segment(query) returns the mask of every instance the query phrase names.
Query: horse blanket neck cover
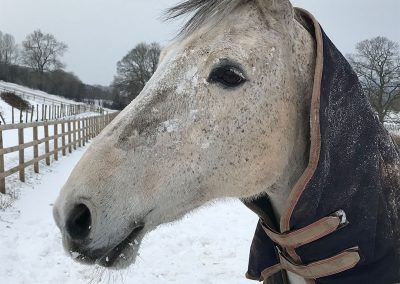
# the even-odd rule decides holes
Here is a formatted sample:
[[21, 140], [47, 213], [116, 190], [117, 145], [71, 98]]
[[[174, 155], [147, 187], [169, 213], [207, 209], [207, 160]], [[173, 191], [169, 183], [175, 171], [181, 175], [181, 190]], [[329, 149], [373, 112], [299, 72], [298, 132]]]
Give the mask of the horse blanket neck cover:
[[[279, 275], [278, 272], [287, 270], [303, 277], [307, 283], [326, 284], [356, 284], [360, 283], [385, 284], [400, 282], [400, 238], [399, 207], [400, 203], [399, 152], [392, 139], [377, 118], [362, 90], [359, 80], [349, 64], [323, 31], [312, 15], [302, 9], [296, 9], [296, 14], [304, 25], [310, 27], [317, 44], [317, 56], [310, 116], [310, 133], [311, 139], [309, 163], [305, 171], [294, 187], [289, 198], [286, 210], [278, 225], [274, 218], [272, 208], [267, 196], [261, 197], [253, 201], [244, 203], [260, 216], [251, 248], [248, 272], [246, 276], [251, 279], [273, 283], [285, 283], [285, 274]], [[273, 282], [278, 274], [282, 281]]]

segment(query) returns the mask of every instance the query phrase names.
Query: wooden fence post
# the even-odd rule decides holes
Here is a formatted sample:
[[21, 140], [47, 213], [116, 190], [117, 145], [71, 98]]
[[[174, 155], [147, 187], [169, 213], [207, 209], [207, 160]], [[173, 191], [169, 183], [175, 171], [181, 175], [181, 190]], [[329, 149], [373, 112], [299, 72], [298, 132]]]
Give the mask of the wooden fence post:
[[61, 129], [62, 135], [62, 155], [65, 156], [66, 156], [66, 152], [65, 145], [66, 145], [65, 140], [65, 124], [63, 121], [61, 125], [62, 127], [62, 131]]
[[30, 122], [32, 123], [33, 122], [34, 110], [35, 107], [32, 105], [31, 112], [31, 117]]
[[98, 117], [100, 116], [96, 117], [96, 121], [97, 129], [96, 128], [97, 132], [96, 130], [96, 135], [97, 137], [100, 132], [100, 125], [101, 127], [100, 122], [100, 117]]
[[94, 133], [93, 137], [94, 139], [97, 135], [97, 118], [95, 117], [93, 117], [93, 121], [94, 131], [93, 135]]
[[85, 146], [86, 144], [86, 128], [85, 130], [86, 125], [86, 121], [83, 117], [82, 122], [82, 145]]
[[[33, 126], [33, 142], [36, 143], [38, 142], [38, 128], [37, 126]], [[34, 159], [38, 158], [38, 144], [35, 144], [33, 147]], [[39, 162], [35, 162], [34, 165], [34, 171], [35, 173], [39, 173]]]
[[93, 139], [95, 136], [95, 121], [93, 117], [91, 118], [92, 126], [92, 133], [91, 138]]
[[[4, 173], [5, 170], [4, 165], [4, 155], [2, 152], [0, 155], [0, 172], [1, 174]], [[0, 193], [5, 194], [5, 177], [0, 179]], [[3, 139], [2, 130], [0, 130], [0, 149], [3, 149]]]
[[88, 125], [88, 121], [87, 118], [84, 118], [84, 139], [85, 143], [88, 143], [88, 127], [87, 129]]
[[94, 136], [94, 124], [93, 117], [88, 118], [90, 119], [90, 132], [91, 130], [90, 134], [90, 138], [91, 140]]
[[96, 118], [92, 117], [92, 139], [96, 136], [95, 133], [96, 130], [95, 119]]
[[54, 160], [58, 161], [58, 125], [56, 122], [54, 125]]
[[20, 150], [19, 148], [19, 174], [20, 180], [21, 182], [25, 182], [25, 177], [24, 152], [24, 130], [23, 128], [18, 128], [18, 138]]
[[44, 126], [44, 135], [46, 140], [45, 143], [45, 154], [47, 155], [46, 158], [46, 165], [50, 166], [50, 155], [48, 155], [50, 151], [49, 146], [49, 134], [47, 121]]
[[89, 142], [91, 133], [90, 129], [91, 125], [90, 118], [87, 118], [87, 142]]
[[[4, 117], [0, 111], [0, 117], [4, 124], [6, 124], [6, 122], [4, 118]], [[0, 123], [1, 125], [1, 121]]]
[[81, 126], [81, 121], [80, 119], [77, 121], [78, 125], [78, 143], [79, 147], [82, 147], [82, 138], [81, 140], [82, 137], [81, 129], [82, 131]]
[[68, 121], [68, 135], [69, 153], [72, 153], [72, 146], [71, 131], [71, 121]]
[[77, 121], [73, 120], [73, 147], [75, 151], [77, 147], [77, 143], [76, 130], [76, 122]]

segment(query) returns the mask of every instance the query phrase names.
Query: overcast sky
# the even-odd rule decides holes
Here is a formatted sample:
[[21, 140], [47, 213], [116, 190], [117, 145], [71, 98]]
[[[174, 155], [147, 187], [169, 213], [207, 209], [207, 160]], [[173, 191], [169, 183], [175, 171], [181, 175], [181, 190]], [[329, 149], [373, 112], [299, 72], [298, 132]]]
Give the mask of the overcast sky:
[[[171, 39], [179, 27], [179, 23], [163, 23], [159, 18], [163, 10], [180, 0], [0, 0], [0, 30], [4, 33], [12, 33], [19, 44], [27, 34], [38, 28], [45, 32], [54, 34], [56, 38], [68, 44], [70, 49], [64, 58], [68, 71], [72, 71], [86, 83], [107, 85], [112, 81], [116, 67], [116, 62], [138, 43], [156, 41], [164, 45]], [[314, 14], [332, 40], [344, 54], [354, 51], [355, 44], [359, 41], [379, 35], [386, 36], [400, 43], [400, 0], [292, 0], [293, 5], [307, 9]]]

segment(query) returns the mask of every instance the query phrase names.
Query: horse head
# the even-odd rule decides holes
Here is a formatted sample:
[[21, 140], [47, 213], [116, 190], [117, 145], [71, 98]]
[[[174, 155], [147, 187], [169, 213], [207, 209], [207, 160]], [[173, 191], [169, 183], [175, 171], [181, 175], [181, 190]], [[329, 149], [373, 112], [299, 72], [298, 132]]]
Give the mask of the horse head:
[[293, 184], [303, 171], [307, 161], [309, 122], [309, 107], [312, 89], [315, 54], [314, 42], [310, 34], [294, 18], [290, 1], [254, 0], [211, 0], [195, 1], [191, 0], [169, 10], [169, 17], [174, 17], [190, 13], [195, 14], [177, 38], [163, 50], [157, 70], [139, 96], [131, 102], [93, 142], [76, 167], [62, 190], [54, 208], [55, 220], [62, 233], [65, 249], [79, 261], [119, 269], [134, 263], [142, 237], [161, 224], [171, 222], [212, 200], [224, 197], [249, 199], [265, 191], [272, 196], [278, 215]]

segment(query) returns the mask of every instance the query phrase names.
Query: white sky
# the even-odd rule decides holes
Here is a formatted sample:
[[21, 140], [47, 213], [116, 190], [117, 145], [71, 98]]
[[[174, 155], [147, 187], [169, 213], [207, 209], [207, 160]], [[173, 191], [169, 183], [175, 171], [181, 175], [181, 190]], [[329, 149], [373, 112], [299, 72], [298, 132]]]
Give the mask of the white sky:
[[[159, 18], [163, 10], [180, 1], [176, 0], [0, 0], [0, 30], [14, 35], [17, 42], [21, 42], [27, 34], [38, 28], [55, 35], [57, 39], [64, 41], [69, 45], [69, 51], [64, 58], [68, 71], [74, 72], [86, 83], [107, 85], [112, 81], [116, 68], [116, 62], [138, 43], [156, 41], [164, 45], [171, 39], [179, 27], [179, 23], [163, 23]], [[383, 35], [400, 43], [400, 0], [292, 0], [293, 5], [307, 9], [315, 15], [330, 38], [344, 54], [353, 52], [355, 44], [359, 41], [379, 35]]]

